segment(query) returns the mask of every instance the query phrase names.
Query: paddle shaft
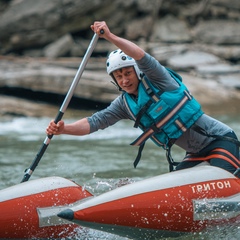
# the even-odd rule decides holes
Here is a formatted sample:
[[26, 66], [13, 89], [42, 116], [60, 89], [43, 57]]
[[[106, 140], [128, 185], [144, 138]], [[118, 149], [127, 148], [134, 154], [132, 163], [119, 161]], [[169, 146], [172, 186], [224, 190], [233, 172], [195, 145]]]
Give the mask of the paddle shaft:
[[[63, 102], [55, 119], [54, 122], [57, 123], [61, 120], [63, 116], [65, 111], [67, 108], [75, 90], [81, 77], [85, 67], [97, 43], [98, 39], [98, 35], [95, 33], [84, 56], [77, 72], [70, 87], [66, 96]], [[47, 148], [53, 136], [54, 135], [48, 135], [45, 139], [42, 145], [29, 168], [25, 170], [25, 173], [23, 178], [21, 182], [25, 182], [28, 181], [41, 159]]]

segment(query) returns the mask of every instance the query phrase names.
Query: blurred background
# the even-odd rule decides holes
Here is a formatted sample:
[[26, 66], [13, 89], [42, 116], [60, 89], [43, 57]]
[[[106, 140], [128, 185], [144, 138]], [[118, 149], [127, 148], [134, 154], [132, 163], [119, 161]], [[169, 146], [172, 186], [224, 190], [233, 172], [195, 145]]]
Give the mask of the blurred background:
[[[31, 0], [0, 0], [0, 112], [1, 116], [12, 115], [39, 116], [39, 110], [44, 114], [48, 114], [45, 107], [36, 103], [60, 104], [68, 89], [93, 35], [90, 26], [96, 20], [105, 20], [113, 33], [137, 43], [159, 60], [162, 64], [172, 68], [183, 74], [184, 81], [198, 100], [206, 107], [204, 111], [215, 112], [223, 111], [234, 112], [239, 110], [238, 106], [240, 83], [240, 5], [239, 0], [150, 0], [130, 0], [126, 1], [116, 0], [54, 0], [50, 1], [46, 0], [37, 1]], [[71, 102], [70, 108], [99, 109], [107, 106], [118, 94], [105, 71], [105, 62], [107, 54], [116, 48], [109, 43], [101, 39], [93, 53], [79, 86]], [[25, 105], [24, 110], [19, 106]]]

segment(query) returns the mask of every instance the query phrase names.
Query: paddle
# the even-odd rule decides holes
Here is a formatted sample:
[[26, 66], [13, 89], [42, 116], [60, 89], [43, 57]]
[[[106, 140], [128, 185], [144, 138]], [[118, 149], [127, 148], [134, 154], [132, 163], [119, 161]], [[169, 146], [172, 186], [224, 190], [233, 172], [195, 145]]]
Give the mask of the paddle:
[[[97, 43], [98, 39], [98, 35], [95, 33], [82, 60], [82, 61], [76, 74], [71, 85], [65, 98], [54, 121], [56, 123], [57, 123], [61, 120], [68, 105], [72, 97], [78, 83], [81, 77], [85, 67]], [[28, 169], [25, 170], [25, 173], [23, 178], [21, 182], [27, 182], [30, 177], [40, 161], [50, 142], [53, 136], [54, 135], [48, 135], [45, 139], [43, 143], [31, 165]], [[104, 34], [103, 30], [101, 30], [101, 34]]]

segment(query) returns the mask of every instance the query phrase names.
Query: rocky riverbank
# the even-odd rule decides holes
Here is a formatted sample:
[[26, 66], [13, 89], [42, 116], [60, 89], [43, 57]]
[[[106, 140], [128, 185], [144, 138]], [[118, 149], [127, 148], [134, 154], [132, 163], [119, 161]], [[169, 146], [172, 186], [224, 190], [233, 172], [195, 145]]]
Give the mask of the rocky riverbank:
[[[78, 58], [63, 58], [56, 60], [52, 60], [32, 58], [10, 58], [2, 57], [0, 64], [0, 115], [3, 116], [9, 115], [14, 116], [52, 116], [53, 111], [57, 113], [77, 71], [78, 66], [82, 59]], [[240, 98], [239, 91], [240, 87], [238, 79], [239, 75], [239, 69], [235, 66], [213, 65], [211, 64], [206, 66], [198, 66], [198, 71], [193, 69], [189, 71], [179, 70], [184, 82], [192, 93], [200, 102], [206, 112], [217, 113], [234, 113], [239, 112], [240, 108], [239, 104]], [[96, 111], [108, 105], [119, 93], [111, 81], [105, 70], [105, 59], [96, 58], [92, 58], [86, 68], [79, 83], [70, 106], [73, 109], [92, 109]]]
[[[46, 114], [59, 107], [68, 90], [93, 34], [89, 27], [93, 21], [102, 19], [107, 22], [113, 32], [134, 41], [140, 45], [164, 65], [177, 71], [183, 76], [183, 80], [194, 95], [204, 107], [205, 111], [227, 113], [235, 113], [239, 111], [240, 85], [240, 17], [239, 13], [240, 7], [239, 0], [207, 0], [173, 1], [155, 0], [151, 1], [139, 0], [124, 1], [96, 0], [86, 1], [82, 0], [54, 1], [13, 0], [11, 1], [0, 1], [0, 32], [5, 33], [0, 35], [0, 115], [41, 116]], [[86, 68], [69, 107], [76, 108], [98, 110], [106, 106], [119, 94], [115, 87], [110, 83], [110, 79], [105, 70], [105, 61], [107, 54], [115, 47], [101, 38]]]

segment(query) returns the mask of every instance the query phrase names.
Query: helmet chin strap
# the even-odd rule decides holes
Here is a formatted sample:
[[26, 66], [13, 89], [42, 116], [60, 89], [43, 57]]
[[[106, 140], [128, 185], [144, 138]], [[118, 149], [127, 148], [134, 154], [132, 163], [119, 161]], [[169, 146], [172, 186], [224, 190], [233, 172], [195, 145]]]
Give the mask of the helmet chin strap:
[[113, 73], [111, 73], [110, 76], [112, 77], [113, 81], [110, 82], [120, 91], [124, 91], [122, 89], [118, 84], [113, 75]]
[[111, 81], [111, 82], [119, 91], [123, 91], [120, 87], [115, 81]]

